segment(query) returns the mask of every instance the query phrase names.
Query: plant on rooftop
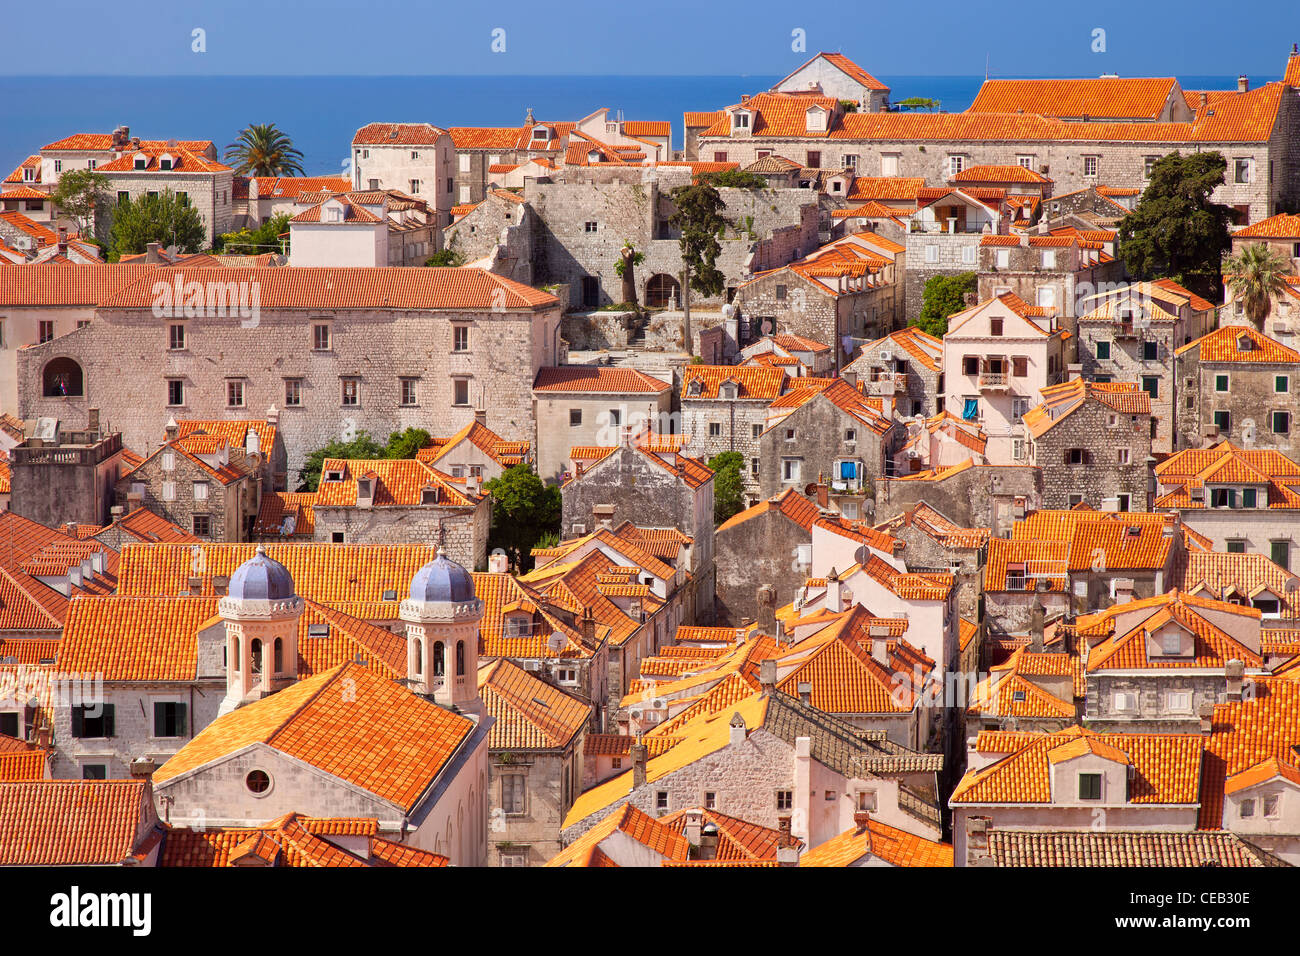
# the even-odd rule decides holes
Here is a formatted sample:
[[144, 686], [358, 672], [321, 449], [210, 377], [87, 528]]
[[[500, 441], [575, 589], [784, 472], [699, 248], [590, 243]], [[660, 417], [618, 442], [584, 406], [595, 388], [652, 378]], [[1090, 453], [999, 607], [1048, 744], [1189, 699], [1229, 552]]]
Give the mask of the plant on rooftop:
[[512, 565], [521, 572], [530, 569], [534, 562], [530, 552], [543, 541], [558, 533], [562, 511], [561, 489], [558, 485], [545, 485], [529, 464], [523, 463], [505, 470], [501, 475], [486, 482], [483, 487], [492, 497], [492, 524], [489, 535], [488, 550], [503, 549], [509, 555]]
[[109, 186], [109, 177], [89, 169], [74, 169], [62, 173], [57, 185], [50, 195], [51, 200], [60, 213], [73, 221], [79, 233], [84, 236], [87, 232], [92, 219]]
[[1228, 277], [1228, 285], [1237, 301], [1242, 302], [1245, 314], [1258, 330], [1262, 330], [1275, 298], [1288, 288], [1284, 276], [1290, 273], [1290, 262], [1261, 242], [1245, 246], [1239, 253], [1228, 258], [1225, 265]]
[[892, 105], [891, 109], [896, 110], [908, 111], [923, 110], [933, 112], [938, 110], [941, 102], [937, 99], [922, 97], [910, 97], [896, 102]]
[[391, 432], [386, 445], [381, 445], [365, 431], [359, 431], [351, 441], [333, 439], [328, 444], [309, 453], [305, 459], [299, 475], [301, 484], [297, 490], [311, 492], [317, 491], [325, 459], [414, 459], [420, 449], [430, 444], [431, 438], [428, 432], [423, 429], [408, 427], [404, 432]]
[[214, 245], [214, 251], [232, 255], [258, 255], [266, 253], [282, 253], [284, 249], [283, 241], [279, 238], [289, 231], [289, 215], [282, 213], [270, 218], [255, 229], [251, 230], [246, 227], [238, 231], [219, 235]]
[[1119, 253], [1131, 275], [1142, 281], [1170, 276], [1191, 290], [1217, 302], [1220, 291], [1222, 256], [1231, 246], [1229, 227], [1232, 209], [1209, 199], [1215, 188], [1224, 183], [1227, 164], [1221, 153], [1210, 152], [1181, 155], [1174, 151], [1153, 163], [1148, 185], [1134, 211], [1125, 216], [1118, 225]]
[[202, 247], [206, 233], [203, 222], [198, 212], [188, 201], [169, 190], [165, 190], [161, 194], [141, 196], [134, 200], [128, 198], [118, 201], [113, 208], [110, 235], [110, 261], [117, 262], [124, 255], [145, 253], [149, 242], [158, 242], [165, 248], [175, 247], [184, 253], [195, 253]]
[[630, 239], [625, 241], [615, 262], [615, 274], [621, 278], [621, 293], [623, 302], [635, 305], [637, 301], [635, 281], [635, 267], [643, 262], [645, 258], [644, 253], [636, 249]]
[[715, 524], [720, 525], [734, 515], [743, 510], [743, 483], [740, 470], [744, 467], [744, 458], [739, 452], [727, 451], [712, 457], [707, 464], [714, 472], [714, 510]]
[[977, 276], [973, 271], [952, 275], [935, 275], [926, 281], [923, 291], [923, 302], [920, 316], [908, 323], [935, 337], [942, 337], [947, 331], [948, 317], [966, 308], [965, 293], [977, 291]]
[[756, 174], [737, 169], [731, 169], [701, 174], [698, 178], [699, 183], [718, 188], [764, 189], [769, 185], [765, 178]]
[[227, 164], [234, 164], [234, 175], [269, 176], [303, 176], [304, 172], [301, 165], [302, 153], [294, 147], [290, 138], [274, 124], [253, 124], [242, 130], [234, 142], [227, 146], [224, 159]]

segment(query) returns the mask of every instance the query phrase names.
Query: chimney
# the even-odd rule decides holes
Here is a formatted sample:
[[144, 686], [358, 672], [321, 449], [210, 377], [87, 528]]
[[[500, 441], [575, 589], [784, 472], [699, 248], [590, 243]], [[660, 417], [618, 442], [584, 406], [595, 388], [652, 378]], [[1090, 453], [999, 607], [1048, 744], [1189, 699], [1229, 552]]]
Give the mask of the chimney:
[[160, 249], [162, 245], [158, 242], [154, 241], [146, 243], [146, 255], [145, 262], [151, 264], [156, 264], [161, 262]]
[[123, 516], [125, 512], [124, 506], [118, 505], [113, 505], [110, 509], [110, 515], [114, 521], [115, 520]]
[[843, 611], [843, 603], [838, 574], [833, 566], [827, 578], [825, 605], [826, 609], [834, 614]]
[[97, 574], [103, 574], [105, 571], [105, 554], [103, 550], [97, 550], [90, 553], [89, 560], [92, 571]]
[[702, 860], [712, 860], [716, 859], [719, 840], [719, 834], [717, 825], [711, 822], [705, 822], [700, 830], [699, 853], [698, 858]]
[[642, 742], [639, 733], [630, 749], [630, 754], [633, 766], [633, 789], [638, 789], [646, 784], [646, 767], [648, 748]]
[[508, 555], [503, 552], [499, 553], [495, 552], [488, 557], [488, 569], [490, 573], [508, 573], [509, 567], [509, 562]]
[[1040, 597], [1036, 594], [1030, 613], [1030, 650], [1034, 653], [1042, 653], [1044, 645], [1045, 610]]
[[47, 724], [41, 724], [36, 731], [36, 744], [40, 749], [47, 750], [51, 747], [52, 741], [52, 728]]
[[63, 529], [65, 534], [70, 537], [76, 538], [78, 525], [77, 522], [70, 521], [65, 524]]
[[702, 843], [703, 813], [701, 809], [693, 809], [685, 811], [683, 822], [682, 836], [693, 846], [697, 847]]
[[824, 480], [823, 476], [819, 474], [818, 481], [816, 485], [816, 497], [819, 507], [825, 509], [829, 509], [828, 485]]
[[760, 635], [775, 636], [776, 625], [774, 605], [775, 597], [774, 591], [770, 585], [762, 585], [756, 589], [756, 597], [758, 610], [757, 621], [757, 630]]
[[876, 626], [870, 629], [871, 657], [877, 662], [888, 667], [888, 627]]
[[888, 420], [892, 420], [894, 416], [895, 406], [895, 400], [892, 392], [886, 391], [881, 397], [881, 414]]
[[798, 852], [795, 841], [791, 831], [791, 815], [783, 814], [778, 819], [777, 861], [780, 867], [798, 866]]
[[474, 421], [480, 425], [486, 427], [487, 421], [487, 412], [485, 408], [476, 408], [474, 412]]
[[595, 623], [590, 606], [585, 606], [583, 610], [583, 616], [581, 620], [581, 631], [584, 644], [590, 646], [594, 644], [595, 640]]
[[812, 686], [810, 682], [804, 681], [800, 681], [797, 686], [798, 695], [802, 703], [811, 707], [811, 694]]
[[862, 809], [854, 811], [853, 820], [858, 833], [865, 833], [868, 829], [870, 816], [869, 811]]
[[1230, 702], [1241, 702], [1243, 695], [1244, 671], [1244, 662], [1238, 659], [1232, 659], [1227, 662], [1225, 667], [1226, 685], [1226, 699]]
[[971, 866], [986, 866], [991, 865], [991, 859], [988, 854], [988, 831], [990, 821], [988, 817], [978, 816], [969, 817], [966, 824], [967, 840], [967, 854], [966, 865]]
[[132, 760], [130, 764], [130, 771], [132, 778], [141, 779], [151, 783], [153, 775], [156, 769], [156, 764], [150, 757], [140, 757]]
[[851, 386], [857, 389], [858, 381], [858, 377], [856, 371], [846, 369], [841, 371], [841, 377]]
[[267, 408], [265, 421], [271, 425], [278, 425], [279, 413], [277, 407], [273, 405]]
[[79, 565], [75, 565], [67, 569], [67, 574], [70, 584], [75, 587], [80, 588], [83, 586], [83, 582], [82, 567]]
[[58, 226], [58, 248], [60, 253], [66, 253], [67, 249], [67, 226]]
[[1202, 111], [1208, 106], [1208, 92], [1202, 91], [1199, 95], [1198, 113]]
[[170, 442], [177, 439], [179, 426], [174, 417], [171, 417], [165, 427], [166, 440]]
[[1207, 736], [1212, 733], [1214, 705], [1212, 701], [1206, 700], [1201, 703], [1198, 713], [1200, 720], [1200, 733]]
[[774, 692], [777, 679], [777, 664], [775, 658], [769, 658], [760, 662], [759, 681], [762, 694], [769, 695]]
[[729, 745], [734, 747], [744, 742], [747, 736], [747, 728], [744, 719], [737, 711], [731, 719], [729, 725]]
[[132, 491], [127, 494], [127, 507], [128, 513], [136, 510], [143, 506], [143, 493]]
[[1238, 76], [1238, 93], [1244, 93], [1249, 91], [1249, 82], [1248, 77], [1244, 74]]

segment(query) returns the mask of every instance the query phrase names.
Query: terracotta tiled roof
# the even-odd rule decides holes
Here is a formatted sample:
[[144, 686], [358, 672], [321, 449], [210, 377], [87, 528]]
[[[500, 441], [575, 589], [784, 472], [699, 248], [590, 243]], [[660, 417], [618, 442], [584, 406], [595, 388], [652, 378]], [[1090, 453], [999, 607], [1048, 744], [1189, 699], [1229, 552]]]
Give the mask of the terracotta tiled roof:
[[920, 177], [861, 177], [855, 179], [847, 197], [850, 202], [879, 200], [915, 202], [920, 190], [925, 187], [925, 179]]
[[787, 489], [771, 499], [760, 502], [752, 507], [733, 516], [717, 528], [717, 533], [733, 528], [750, 519], [773, 512], [781, 514], [810, 533], [812, 526], [821, 511], [817, 505], [794, 489]]
[[323, 210], [326, 202], [337, 202], [342, 210], [342, 222], [368, 224], [374, 224], [384, 222], [385, 220], [358, 203], [354, 203], [343, 197], [331, 197], [331, 199], [319, 202], [292, 217], [290, 221], [294, 223], [324, 223]]
[[148, 797], [145, 784], [140, 781], [62, 781], [0, 782], [0, 865], [50, 866], [55, 865], [119, 865], [134, 853], [145, 819]]
[[438, 140], [446, 131], [426, 123], [370, 123], [356, 131], [352, 141], [353, 145], [389, 146], [394, 145], [436, 145]]
[[[968, 771], [957, 786], [951, 800], [954, 805], [1003, 804], [1048, 804], [1052, 801], [1050, 782], [1051, 754], [1059, 748], [1078, 748], [1080, 738], [1089, 738], [1086, 743], [1123, 756], [1123, 762], [1133, 768], [1127, 802], [1134, 804], [1197, 804], [1200, 798], [1203, 742], [1199, 735], [1165, 734], [1097, 734], [1080, 727], [1070, 727], [1052, 734], [1020, 735], [1020, 742], [1006, 757], [980, 769]], [[977, 742], [977, 751], [986, 736], [981, 733]]]
[[1196, 349], [1200, 362], [1264, 364], [1300, 364], [1300, 353], [1251, 327], [1245, 326], [1224, 326], [1177, 349], [1177, 355]]
[[672, 389], [671, 384], [652, 377], [635, 369], [619, 367], [593, 366], [547, 366], [539, 369], [533, 385], [534, 391], [564, 392], [588, 392], [638, 394], [657, 394]]
[[1297, 766], [1296, 746], [1300, 746], [1300, 683], [1280, 680], [1257, 682], [1254, 699], [1219, 704], [1215, 707], [1211, 732], [1206, 744], [1205, 766], [1202, 781], [1202, 799], [1198, 827], [1202, 830], [1222, 829], [1224, 794], [1228, 779], [1257, 767], [1263, 762], [1274, 758], [1292, 770]]
[[897, 867], [952, 867], [954, 863], [954, 851], [951, 845], [926, 839], [875, 820], [869, 820], [865, 828], [854, 827], [824, 842], [801, 856], [798, 864], [802, 867], [846, 867], [865, 857], [873, 857]]
[[40, 175], [43, 161], [38, 153], [30, 156], [21, 163], [4, 179], [3, 183], [21, 183], [29, 180], [24, 180], [24, 169], [31, 169], [35, 171], [35, 179], [30, 181], [40, 182]]
[[[724, 366], [695, 365], [684, 367], [681, 394], [684, 399], [717, 399], [722, 382], [730, 381], [737, 384], [737, 398], [742, 399], [769, 400], [781, 394], [784, 390], [787, 377], [780, 369], [757, 366]], [[700, 392], [694, 393], [691, 388], [691, 382], [700, 382]]]
[[686, 839], [670, 827], [628, 804], [624, 804], [622, 808], [609, 815], [546, 863], [547, 867], [592, 866], [592, 854], [600, 851], [600, 845], [615, 832], [619, 832], [667, 859], [686, 861], [690, 855], [690, 845]]
[[1086, 403], [1087, 399], [1092, 398], [1122, 414], [1135, 415], [1151, 415], [1150, 396], [1135, 383], [1089, 383], [1079, 377], [1061, 384], [1042, 388], [1043, 402], [1026, 412], [1023, 418], [1025, 425], [1035, 438], [1040, 437]]
[[497, 660], [478, 668], [478, 688], [486, 710], [497, 720], [489, 731], [488, 746], [494, 750], [506, 749], [563, 750], [586, 725], [592, 715], [592, 707], [530, 674], [509, 660]]
[[1290, 585], [1298, 580], [1295, 574], [1271, 561], [1266, 555], [1258, 553], [1231, 553], [1188, 551], [1181, 557], [1176, 567], [1174, 582], [1178, 590], [1219, 600], [1238, 599], [1253, 599], [1267, 590], [1279, 598], [1284, 616], [1293, 616], [1297, 609], [1292, 607]]
[[[1300, 466], [1273, 449], [1241, 449], [1226, 440], [1210, 448], [1185, 449], [1155, 466], [1154, 471], [1161, 493], [1154, 503], [1158, 507], [1186, 509], [1205, 509], [1209, 503], [1205, 485], [1216, 481], [1227, 482], [1267, 483], [1268, 508], [1300, 508], [1300, 494], [1295, 490], [1300, 484]], [[1203, 493], [1199, 500], [1190, 495], [1194, 489]]]
[[8, 751], [0, 747], [0, 783], [37, 781], [46, 779], [48, 775], [48, 760], [46, 751], [41, 749], [30, 749]]
[[[338, 310], [379, 308], [416, 310], [487, 311], [536, 310], [557, 305], [554, 296], [477, 268], [330, 267], [194, 268], [177, 267], [137, 274], [136, 283], [124, 285], [98, 303], [105, 308], [152, 309], [155, 299], [153, 288], [155, 281], [208, 283], [257, 282], [260, 290], [260, 306], [264, 309]], [[5, 272], [0, 269], [0, 283]]]
[[[350, 662], [312, 677], [215, 720], [154, 773], [155, 783], [163, 783], [258, 742], [372, 793], [409, 812], [474, 727], [473, 722], [413, 694], [370, 668]], [[355, 693], [343, 693], [344, 682], [353, 689]]]
[[1287, 213], [1280, 213], [1249, 225], [1232, 233], [1234, 238], [1300, 238], [1300, 215]]
[[449, 438], [433, 438], [427, 447], [420, 449], [417, 455], [418, 460], [433, 465], [466, 441], [493, 459], [505, 469], [524, 461], [531, 445], [528, 441], [506, 441], [478, 421], [472, 421]]
[[697, 808], [676, 811], [659, 818], [659, 822], [679, 833], [684, 833], [689, 814], [698, 813], [706, 824], [711, 824], [717, 828], [718, 840], [715, 859], [707, 862], [726, 864], [739, 864], [766, 861], [775, 862], [781, 832], [709, 809]]
[[[138, 148], [129, 148], [118, 158], [97, 165], [96, 172], [117, 174], [139, 172], [173, 174], [214, 173], [230, 171], [231, 167], [206, 157], [179, 145], [152, 144], [148, 146], [142, 145]], [[146, 157], [146, 167], [142, 170], [136, 168], [136, 158], [142, 155]], [[171, 157], [171, 169], [163, 169], [161, 162], [164, 156]]]
[[145, 507], [139, 507], [101, 529], [96, 529], [91, 537], [116, 528], [126, 537], [142, 543], [167, 542], [198, 542], [200, 539]]
[[1174, 78], [1103, 78], [1097, 79], [1004, 80], [998, 79], [985, 80], [968, 113], [1022, 113], [1069, 118], [1087, 117], [1099, 119], [1155, 119], [1159, 117], [1168, 99], [1178, 87]]
[[[1198, 607], [1209, 605], [1220, 614], [1229, 613], [1252, 619], [1259, 611], [1219, 602], [1200, 602], [1193, 604], [1180, 600], [1180, 591], [1162, 595], [1164, 607], [1156, 605], [1148, 616], [1125, 633], [1116, 633], [1110, 638], [1093, 646], [1088, 656], [1086, 669], [1090, 673], [1106, 670], [1164, 669], [1181, 668], [1222, 668], [1230, 659], [1242, 660], [1248, 668], [1256, 669], [1262, 667], [1262, 659], [1257, 653], [1197, 611]], [[1148, 636], [1171, 623], [1192, 633], [1194, 644], [1193, 655], [1185, 657], [1151, 657], [1148, 646]]]
[[[287, 492], [263, 491], [254, 531], [258, 536], [273, 537], [286, 536], [286, 531], [293, 536], [311, 540], [314, 533], [314, 506], [316, 498], [315, 492]], [[286, 521], [292, 517], [292, 525], [287, 525]]]
[[1020, 543], [1047, 542], [1068, 543], [1068, 569], [1081, 572], [1092, 567], [1099, 550], [1109, 570], [1164, 568], [1174, 537], [1164, 532], [1173, 519], [1165, 513], [1040, 510], [1013, 524], [1012, 539]]
[[[377, 507], [409, 507], [423, 504], [423, 490], [432, 487], [436, 492], [436, 504], [447, 507], [473, 507], [482, 496], [471, 495], [462, 487], [458, 487], [450, 477], [418, 459], [331, 459], [324, 460], [313, 510], [325, 507], [357, 507], [359, 500], [358, 481], [369, 478], [372, 482], [372, 506]], [[341, 474], [341, 480], [327, 480], [330, 474]]]
[[949, 179], [952, 183], [1020, 183], [1041, 184], [1052, 183], [1051, 179], [1026, 167], [1018, 165], [976, 165], [967, 167]]
[[988, 853], [998, 867], [1257, 867], [1278, 865], [1276, 858], [1230, 833], [1134, 831], [1046, 831], [993, 829], [988, 834]]
[[712, 126], [725, 116], [725, 111], [688, 111], [684, 113], [684, 124], [686, 128], [702, 128]]
[[[773, 137], [822, 138], [829, 136], [830, 118], [839, 109], [838, 101], [831, 97], [815, 93], [769, 93], [752, 95], [732, 109], [749, 110], [754, 114], [750, 126], [752, 136]], [[807, 111], [818, 106], [826, 112], [826, 128], [820, 131], [809, 131]], [[728, 136], [731, 132], [728, 118], [725, 114], [699, 136]]]

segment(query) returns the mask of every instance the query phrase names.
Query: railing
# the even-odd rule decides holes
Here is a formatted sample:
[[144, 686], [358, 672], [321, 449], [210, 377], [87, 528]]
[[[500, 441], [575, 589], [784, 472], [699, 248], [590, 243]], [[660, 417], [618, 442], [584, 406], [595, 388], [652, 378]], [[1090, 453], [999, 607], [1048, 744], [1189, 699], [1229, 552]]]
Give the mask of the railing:
[[1009, 378], [1007, 372], [981, 372], [978, 380], [980, 388], [1004, 388], [1009, 386]]
[[940, 807], [930, 799], [900, 784], [898, 791], [898, 803], [899, 809], [919, 820], [942, 829], [942, 817]]

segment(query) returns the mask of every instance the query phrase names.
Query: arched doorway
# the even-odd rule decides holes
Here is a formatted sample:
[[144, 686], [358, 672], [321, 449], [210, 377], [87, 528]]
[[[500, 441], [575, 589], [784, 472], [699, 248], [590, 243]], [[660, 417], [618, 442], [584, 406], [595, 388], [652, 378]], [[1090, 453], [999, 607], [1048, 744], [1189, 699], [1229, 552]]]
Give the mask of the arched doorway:
[[84, 393], [83, 374], [80, 365], [70, 358], [61, 357], [51, 360], [45, 367], [43, 373], [43, 396], [48, 397], [82, 397]]
[[671, 275], [659, 273], [652, 276], [647, 283], [645, 293], [645, 303], [647, 308], [654, 309], [668, 308], [676, 297], [679, 301], [680, 284]]

